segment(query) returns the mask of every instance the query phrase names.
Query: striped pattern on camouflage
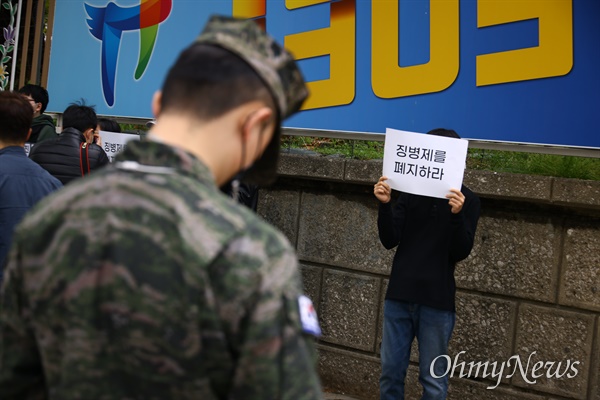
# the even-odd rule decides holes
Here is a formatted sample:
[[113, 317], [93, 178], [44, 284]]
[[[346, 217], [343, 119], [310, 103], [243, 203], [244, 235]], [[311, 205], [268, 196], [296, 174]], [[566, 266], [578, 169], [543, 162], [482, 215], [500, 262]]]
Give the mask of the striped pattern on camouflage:
[[0, 392], [3, 400], [32, 398], [46, 391], [49, 399], [322, 399], [319, 380], [315, 370], [314, 342], [302, 334], [296, 301], [301, 287], [295, 254], [284, 236], [248, 210], [218, 192], [207, 168], [191, 155], [158, 143], [133, 141], [118, 159], [173, 168], [173, 173], [149, 174], [107, 167], [65, 187], [37, 205], [18, 227], [1, 295], [0, 324]]

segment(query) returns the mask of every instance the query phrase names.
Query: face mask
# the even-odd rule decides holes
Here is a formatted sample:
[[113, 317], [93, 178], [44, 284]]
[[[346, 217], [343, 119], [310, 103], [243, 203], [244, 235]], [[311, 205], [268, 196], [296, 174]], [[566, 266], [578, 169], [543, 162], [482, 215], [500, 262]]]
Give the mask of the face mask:
[[242, 182], [244, 177], [246, 173], [253, 165], [247, 168], [243, 168], [243, 164], [245, 160], [246, 154], [246, 143], [242, 141], [242, 148], [241, 163], [239, 172], [228, 182], [219, 189], [234, 199], [238, 199], [239, 193], [240, 182]]

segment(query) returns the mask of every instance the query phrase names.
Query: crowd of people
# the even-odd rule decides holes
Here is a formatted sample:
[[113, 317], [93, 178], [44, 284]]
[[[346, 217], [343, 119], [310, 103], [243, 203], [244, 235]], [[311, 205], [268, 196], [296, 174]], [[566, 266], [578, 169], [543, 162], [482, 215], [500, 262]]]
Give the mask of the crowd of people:
[[[259, 187], [271, 184], [276, 176], [282, 121], [299, 111], [309, 92], [293, 56], [253, 21], [213, 15], [198, 38], [180, 53], [151, 102], [154, 119], [144, 140], [130, 142], [111, 164], [101, 145], [100, 131], [121, 132], [115, 120], [97, 117], [94, 108], [81, 101], [69, 105], [62, 114], [62, 131], [57, 135], [52, 118], [44, 114], [50, 97], [42, 86], [29, 84], [15, 92], [0, 92], [0, 374], [1, 399], [322, 399], [323, 395], [317, 371], [314, 337], [321, 333], [311, 300], [303, 295], [296, 254], [285, 236], [255, 214]], [[421, 377], [427, 398], [446, 398], [447, 381], [433, 379], [424, 365], [445, 351], [454, 323], [454, 264], [470, 253], [479, 212], [479, 200], [467, 187], [451, 191], [446, 201], [401, 193], [394, 206], [385, 176], [373, 188], [380, 205], [378, 223], [381, 242], [387, 249], [398, 246], [385, 303], [381, 387], [382, 400], [402, 398], [412, 339], [417, 336], [423, 364]], [[431, 134], [459, 137], [454, 131], [437, 130]]]

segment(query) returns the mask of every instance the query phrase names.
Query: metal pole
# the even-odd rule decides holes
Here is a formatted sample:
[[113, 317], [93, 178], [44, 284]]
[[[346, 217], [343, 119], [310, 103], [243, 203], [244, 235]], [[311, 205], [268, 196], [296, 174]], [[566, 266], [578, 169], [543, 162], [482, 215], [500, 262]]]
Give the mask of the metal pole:
[[18, 50], [19, 37], [21, 16], [22, 0], [18, 0], [18, 4], [16, 25], [15, 42], [13, 49], [13, 56], [11, 68], [11, 72], [10, 85], [9, 87], [11, 91], [14, 90], [14, 84], [16, 69]]

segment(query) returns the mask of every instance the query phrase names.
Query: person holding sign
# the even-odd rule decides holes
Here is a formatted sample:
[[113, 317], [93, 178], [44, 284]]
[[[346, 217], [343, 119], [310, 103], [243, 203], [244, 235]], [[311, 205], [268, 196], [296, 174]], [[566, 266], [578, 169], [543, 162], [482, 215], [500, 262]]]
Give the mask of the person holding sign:
[[[451, 188], [445, 199], [401, 192], [392, 206], [392, 189], [387, 182], [388, 178], [384, 175], [374, 186], [374, 195], [379, 200], [378, 227], [380, 241], [387, 250], [397, 246], [384, 305], [384, 320], [381, 353], [382, 373], [380, 379], [380, 400], [404, 399], [405, 379], [410, 357], [411, 344], [416, 336], [419, 347], [419, 380], [423, 387], [423, 399], [445, 399], [448, 385], [445, 358], [435, 358], [447, 354], [447, 347], [454, 327], [455, 317], [455, 287], [454, 272], [455, 264], [468, 256], [472, 248], [480, 212], [480, 199], [463, 184], [460, 190]], [[433, 135], [460, 138], [454, 130], [436, 129], [427, 133]]]

